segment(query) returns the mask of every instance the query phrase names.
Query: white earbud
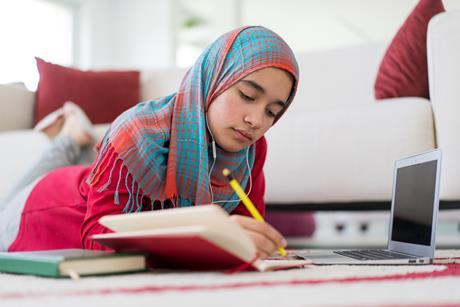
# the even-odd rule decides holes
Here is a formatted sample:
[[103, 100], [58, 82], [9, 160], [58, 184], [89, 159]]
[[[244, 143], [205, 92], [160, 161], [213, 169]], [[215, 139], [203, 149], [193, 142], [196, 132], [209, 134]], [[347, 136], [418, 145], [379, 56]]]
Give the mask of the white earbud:
[[205, 119], [207, 128], [211, 137], [212, 143], [212, 155], [214, 159], [215, 160], [217, 156], [216, 150], [216, 146], [215, 141], [210, 128], [209, 127], [207, 113], [206, 114]]
[[212, 155], [214, 160], [215, 160], [217, 156], [216, 149], [216, 145], [214, 139], [212, 139]]

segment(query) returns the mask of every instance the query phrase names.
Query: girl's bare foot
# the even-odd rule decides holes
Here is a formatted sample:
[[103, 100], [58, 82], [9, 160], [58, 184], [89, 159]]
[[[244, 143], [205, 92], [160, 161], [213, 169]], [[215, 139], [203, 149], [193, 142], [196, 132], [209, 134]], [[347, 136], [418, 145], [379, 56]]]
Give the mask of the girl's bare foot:
[[50, 138], [53, 138], [57, 136], [60, 132], [63, 126], [65, 120], [64, 115], [64, 108], [59, 108], [46, 116], [41, 120], [38, 122], [34, 128], [35, 131], [39, 131], [42, 132]]
[[77, 114], [72, 112], [65, 115], [65, 119], [64, 124], [61, 131], [59, 135], [68, 137], [74, 141], [77, 145], [83, 146], [90, 145], [94, 140], [91, 134], [82, 126]]
[[60, 132], [61, 131], [65, 121], [65, 117], [62, 115], [58, 117], [57, 117], [54, 122], [53, 122], [47, 126], [41, 129], [40, 131], [47, 135], [51, 139], [57, 136]]
[[77, 105], [71, 102], [66, 102], [63, 107], [51, 113], [41, 120], [34, 128], [34, 130], [42, 132], [52, 139], [58, 136], [66, 136], [73, 140], [77, 144], [81, 146], [89, 145], [95, 141], [95, 136], [92, 124], [91, 122], [82, 109]]

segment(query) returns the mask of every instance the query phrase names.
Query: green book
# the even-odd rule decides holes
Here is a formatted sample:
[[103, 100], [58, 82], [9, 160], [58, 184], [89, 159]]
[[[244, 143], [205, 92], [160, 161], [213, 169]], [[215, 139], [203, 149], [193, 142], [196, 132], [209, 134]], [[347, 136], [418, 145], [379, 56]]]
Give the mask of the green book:
[[33, 251], [31, 252], [6, 252], [0, 253], [0, 272], [8, 273], [25, 274], [52, 277], [70, 277], [77, 280], [79, 276], [88, 275], [110, 274], [142, 271], [146, 269], [146, 255], [138, 254], [117, 253], [109, 251], [88, 250], [78, 249], [61, 249], [59, 250]]

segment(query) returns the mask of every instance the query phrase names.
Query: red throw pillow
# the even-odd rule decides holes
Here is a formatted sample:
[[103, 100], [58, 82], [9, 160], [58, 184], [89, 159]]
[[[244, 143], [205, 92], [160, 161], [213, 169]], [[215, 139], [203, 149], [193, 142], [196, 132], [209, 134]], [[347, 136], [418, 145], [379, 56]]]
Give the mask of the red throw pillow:
[[36, 58], [37, 65], [40, 77], [38, 87], [36, 94], [35, 115], [34, 119], [36, 123], [45, 116], [55, 110], [62, 106], [64, 102], [71, 101], [79, 105], [87, 114], [90, 119], [93, 123], [106, 123], [111, 122], [122, 112], [139, 102], [140, 90], [140, 75], [139, 71], [84, 71], [49, 63], [39, 58]]
[[429, 20], [438, 13], [445, 11], [443, 4], [441, 0], [421, 0], [410, 14], [393, 39], [384, 56], [379, 69], [375, 83], [375, 98], [380, 99], [411, 96], [429, 98], [426, 43], [426, 35]]

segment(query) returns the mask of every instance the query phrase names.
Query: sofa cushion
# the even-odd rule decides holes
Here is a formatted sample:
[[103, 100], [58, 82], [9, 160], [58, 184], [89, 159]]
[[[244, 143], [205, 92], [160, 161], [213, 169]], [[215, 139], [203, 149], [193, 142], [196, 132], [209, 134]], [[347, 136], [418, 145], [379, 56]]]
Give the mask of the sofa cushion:
[[444, 7], [441, 0], [421, 0], [408, 17], [399, 30], [393, 39], [384, 56], [380, 66], [374, 86], [375, 94], [375, 98], [382, 99], [396, 97], [407, 97], [411, 96], [429, 98], [426, 43], [427, 42], [426, 35], [429, 20], [438, 13], [445, 11]]
[[40, 75], [40, 79], [36, 94], [35, 123], [51, 112], [62, 106], [65, 101], [72, 101], [79, 105], [86, 113], [93, 123], [105, 123], [113, 121], [120, 113], [139, 102], [140, 92], [140, 82], [139, 78], [140, 74], [138, 71], [83, 71], [46, 62], [41, 59], [37, 58], [37, 65]]
[[346, 202], [359, 201], [387, 201], [391, 199], [391, 193], [394, 161], [403, 157], [419, 153], [435, 147], [435, 140], [432, 108], [429, 101], [422, 98], [411, 97], [386, 99], [380, 103], [370, 103], [366, 105], [314, 111], [302, 113], [288, 112], [282, 120], [266, 134], [268, 149], [264, 170], [266, 181], [265, 202], [271, 204], [298, 203]]
[[31, 128], [33, 123], [33, 113], [35, 94], [22, 86], [14, 85], [0, 85], [0, 131], [14, 130]]

